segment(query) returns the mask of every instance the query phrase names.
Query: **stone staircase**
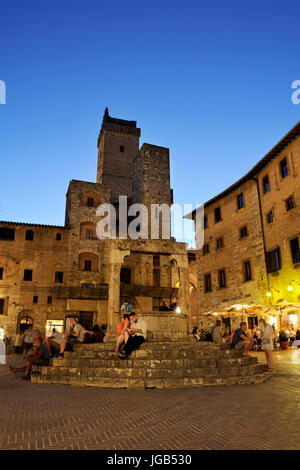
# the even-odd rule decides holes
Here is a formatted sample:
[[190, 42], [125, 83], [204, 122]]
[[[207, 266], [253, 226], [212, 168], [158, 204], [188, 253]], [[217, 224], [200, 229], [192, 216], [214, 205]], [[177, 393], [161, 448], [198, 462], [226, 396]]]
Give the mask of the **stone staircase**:
[[239, 351], [234, 350], [227, 344], [219, 345], [207, 342], [193, 342], [187, 339], [186, 340], [155, 342], [146, 342], [126, 360], [118, 359], [114, 351], [115, 343], [104, 343], [75, 345], [73, 352], [65, 352], [64, 359], [52, 359], [50, 366], [34, 366], [31, 381], [35, 383], [50, 383], [67, 384], [77, 386], [93, 386], [105, 388], [146, 389], [180, 388], [193, 387], [244, 384], [257, 384], [265, 381], [273, 374], [266, 372], [266, 365], [257, 364], [257, 357], [243, 357]]

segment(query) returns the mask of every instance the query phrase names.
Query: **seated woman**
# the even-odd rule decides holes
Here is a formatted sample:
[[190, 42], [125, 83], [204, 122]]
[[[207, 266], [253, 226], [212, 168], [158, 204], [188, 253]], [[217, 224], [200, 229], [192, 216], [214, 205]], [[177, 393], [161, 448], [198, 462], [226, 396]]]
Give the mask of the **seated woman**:
[[126, 344], [128, 340], [129, 336], [128, 328], [129, 329], [130, 328], [130, 324], [129, 315], [124, 313], [123, 317], [123, 321], [122, 321], [118, 324], [117, 335], [116, 333], [117, 340], [116, 349], [116, 353], [119, 353], [119, 349], [122, 343]]

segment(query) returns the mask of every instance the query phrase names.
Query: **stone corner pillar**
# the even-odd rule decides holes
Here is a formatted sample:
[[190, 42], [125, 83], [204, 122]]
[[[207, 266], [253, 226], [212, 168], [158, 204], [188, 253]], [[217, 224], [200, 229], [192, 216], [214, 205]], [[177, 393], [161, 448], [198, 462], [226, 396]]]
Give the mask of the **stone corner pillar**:
[[110, 268], [109, 277], [108, 302], [108, 323], [107, 330], [106, 334], [104, 338], [104, 342], [116, 342], [116, 335], [117, 325], [119, 321], [120, 317], [120, 276], [121, 266], [123, 261], [126, 256], [130, 255], [130, 250], [123, 250], [113, 247], [111, 247], [110, 255], [109, 270]]
[[188, 330], [189, 328], [188, 334], [191, 330], [191, 318], [189, 304], [189, 275], [188, 258], [187, 254], [173, 254], [169, 256], [170, 261], [172, 260], [176, 262], [178, 272], [179, 286], [179, 291], [178, 295], [179, 299], [179, 305], [183, 314], [186, 314], [188, 317]]

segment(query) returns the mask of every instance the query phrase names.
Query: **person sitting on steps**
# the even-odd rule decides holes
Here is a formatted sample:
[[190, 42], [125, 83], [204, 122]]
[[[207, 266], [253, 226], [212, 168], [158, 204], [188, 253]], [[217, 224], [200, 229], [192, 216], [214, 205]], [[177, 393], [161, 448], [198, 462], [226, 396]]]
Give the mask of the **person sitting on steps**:
[[123, 343], [126, 344], [129, 338], [129, 334], [128, 330], [130, 327], [130, 319], [128, 314], [124, 314], [123, 317], [123, 321], [122, 321], [118, 324], [117, 335], [116, 333], [117, 340], [115, 352], [118, 353], [120, 352], [119, 348]]
[[130, 319], [130, 329], [128, 329], [129, 335], [128, 341], [125, 345], [123, 350], [120, 354], [119, 358], [126, 359], [132, 351], [139, 347], [142, 343], [146, 341], [147, 327], [146, 322], [142, 319], [138, 319], [137, 314], [133, 312], [129, 315]]
[[243, 356], [246, 357], [251, 357], [248, 353], [252, 345], [252, 340], [248, 337], [247, 332], [247, 326], [246, 322], [241, 322], [240, 324], [240, 328], [236, 330], [233, 336], [232, 343], [232, 344], [236, 350], [243, 350]]

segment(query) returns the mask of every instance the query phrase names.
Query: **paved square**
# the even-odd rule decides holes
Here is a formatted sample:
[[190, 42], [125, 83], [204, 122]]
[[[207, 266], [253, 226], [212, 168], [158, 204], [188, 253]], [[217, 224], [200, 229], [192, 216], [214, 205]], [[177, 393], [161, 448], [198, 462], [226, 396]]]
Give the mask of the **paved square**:
[[[210, 387], [190, 389], [132, 391], [124, 390], [106, 390], [94, 388], [80, 388], [61, 385], [40, 385], [20, 380], [20, 374], [12, 374], [6, 366], [0, 364], [0, 449], [128, 449], [132, 450], [147, 449], [161, 450], [182, 449], [300, 449], [300, 442], [297, 431], [300, 418], [300, 350], [275, 351], [276, 375], [267, 382], [259, 385], [243, 385], [228, 387]], [[20, 362], [20, 356], [8, 356], [8, 363]], [[257, 353], [260, 361], [265, 362], [263, 353]]]

